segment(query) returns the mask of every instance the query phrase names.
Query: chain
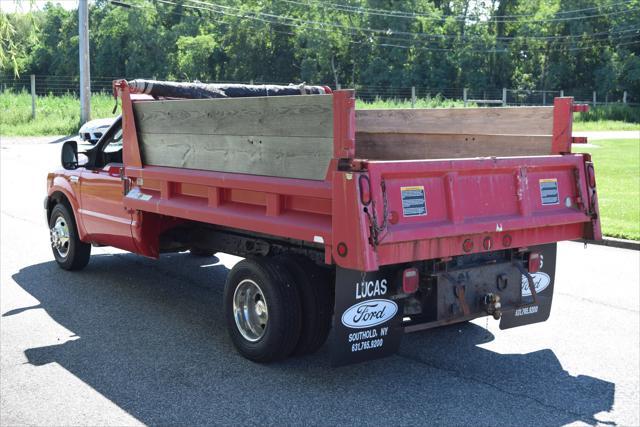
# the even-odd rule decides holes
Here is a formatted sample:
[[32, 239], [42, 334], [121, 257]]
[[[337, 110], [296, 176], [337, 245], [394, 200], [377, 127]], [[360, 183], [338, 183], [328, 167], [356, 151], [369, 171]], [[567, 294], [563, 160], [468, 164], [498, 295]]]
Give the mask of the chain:
[[489, 316], [485, 316], [485, 323], [486, 339], [490, 338], [489, 325]]
[[369, 219], [371, 229], [371, 233], [374, 246], [377, 246], [379, 242], [379, 237], [380, 233], [386, 229], [388, 224], [388, 203], [386, 195], [386, 183], [382, 179], [381, 184], [383, 203], [383, 217], [382, 224], [378, 226], [377, 213], [375, 203], [375, 201], [371, 201], [371, 212], [368, 210], [365, 211]]

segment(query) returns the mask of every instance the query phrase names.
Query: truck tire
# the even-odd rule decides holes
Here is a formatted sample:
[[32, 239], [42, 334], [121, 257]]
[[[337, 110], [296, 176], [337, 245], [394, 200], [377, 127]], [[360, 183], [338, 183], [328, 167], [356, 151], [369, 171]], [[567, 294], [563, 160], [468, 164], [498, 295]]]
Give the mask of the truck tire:
[[50, 235], [52, 250], [56, 261], [60, 267], [66, 270], [79, 270], [84, 268], [89, 262], [91, 251], [91, 245], [80, 241], [74, 217], [69, 207], [62, 203], [57, 203], [52, 210], [49, 221], [50, 231]]
[[324, 344], [329, 334], [331, 327], [333, 309], [332, 305], [331, 286], [332, 279], [329, 271], [318, 266], [310, 260], [302, 256], [283, 255], [278, 258], [281, 263], [285, 265], [296, 282], [299, 290], [302, 313], [302, 324], [300, 337], [293, 354], [297, 356], [301, 356], [314, 353]]
[[266, 259], [245, 259], [234, 266], [227, 277], [224, 293], [224, 311], [231, 340], [238, 351], [246, 358], [261, 363], [270, 362], [286, 358], [293, 352], [300, 336], [301, 320], [300, 298], [297, 285], [282, 265], [276, 260], [268, 258]]

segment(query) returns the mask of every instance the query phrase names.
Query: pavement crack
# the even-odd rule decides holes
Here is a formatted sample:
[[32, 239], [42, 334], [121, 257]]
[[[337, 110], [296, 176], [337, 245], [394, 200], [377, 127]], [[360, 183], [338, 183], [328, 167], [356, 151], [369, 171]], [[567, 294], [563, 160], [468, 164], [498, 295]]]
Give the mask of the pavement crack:
[[599, 306], [611, 308], [629, 312], [631, 313], [638, 314], [640, 313], [640, 311], [615, 305], [602, 302], [587, 298], [567, 293], [557, 292], [555, 294], [559, 295], [577, 299], [581, 301], [591, 303]]
[[583, 414], [564, 408], [549, 404], [541, 400], [526, 394], [518, 393], [503, 388], [495, 384], [476, 377], [465, 375], [460, 371], [439, 366], [429, 363], [419, 358], [403, 354], [397, 352], [396, 356], [430, 367], [430, 368], [445, 372], [457, 378], [467, 381], [473, 382], [487, 386], [501, 392], [517, 398], [527, 399], [533, 401], [542, 406], [550, 409], [564, 413], [577, 418], [582, 421], [591, 424], [605, 424], [614, 425], [611, 423], [595, 419], [593, 416]]
[[37, 225], [40, 223], [35, 221], [34, 221], [24, 218], [17, 216], [7, 212], [8, 211], [1, 210], [2, 215], [5, 215], [13, 219], [14, 219], [28, 223], [32, 224]]

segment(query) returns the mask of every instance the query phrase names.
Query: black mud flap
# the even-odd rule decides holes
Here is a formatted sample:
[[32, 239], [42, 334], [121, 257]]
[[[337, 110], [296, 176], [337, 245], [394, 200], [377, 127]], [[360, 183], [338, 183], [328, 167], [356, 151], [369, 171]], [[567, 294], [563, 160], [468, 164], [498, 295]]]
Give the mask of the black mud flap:
[[522, 303], [513, 309], [503, 311], [499, 327], [505, 329], [546, 321], [550, 314], [553, 296], [556, 262], [557, 244], [551, 244], [529, 247], [530, 251], [540, 253], [542, 257], [542, 264], [539, 271], [530, 275], [534, 284], [535, 294], [535, 301], [529, 286], [529, 280], [523, 273], [522, 278]]
[[337, 267], [335, 286], [335, 301], [333, 323], [330, 339], [331, 362], [334, 367], [388, 356], [398, 351], [404, 331], [402, 327], [403, 305], [401, 300], [392, 298], [395, 293], [393, 284], [394, 270], [383, 270], [367, 273]]

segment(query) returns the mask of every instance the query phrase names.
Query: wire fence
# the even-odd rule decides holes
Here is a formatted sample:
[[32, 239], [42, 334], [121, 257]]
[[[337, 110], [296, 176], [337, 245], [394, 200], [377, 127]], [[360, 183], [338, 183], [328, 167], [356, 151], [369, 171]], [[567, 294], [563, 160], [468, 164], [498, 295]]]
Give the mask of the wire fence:
[[[632, 106], [640, 106], [639, 96], [622, 90], [598, 91], [587, 88], [579, 88], [560, 90], [528, 90], [508, 88], [432, 88], [416, 86], [410, 87], [400, 87], [380, 85], [363, 85], [355, 84], [356, 98], [366, 102], [372, 102], [376, 100], [415, 103], [419, 100], [439, 98], [443, 100], [460, 101], [467, 105], [492, 106], [537, 106], [552, 105], [554, 97], [571, 96], [578, 102], [593, 105], [626, 104]], [[0, 91], [20, 92], [25, 91], [36, 96], [53, 95], [64, 95], [79, 96], [79, 76], [24, 75], [17, 77], [0, 76]], [[123, 77], [91, 76], [91, 93], [112, 93], [112, 81]], [[249, 81], [218, 81], [215, 83], [277, 84], [288, 84], [288, 82], [267, 82], [256, 79]]]

